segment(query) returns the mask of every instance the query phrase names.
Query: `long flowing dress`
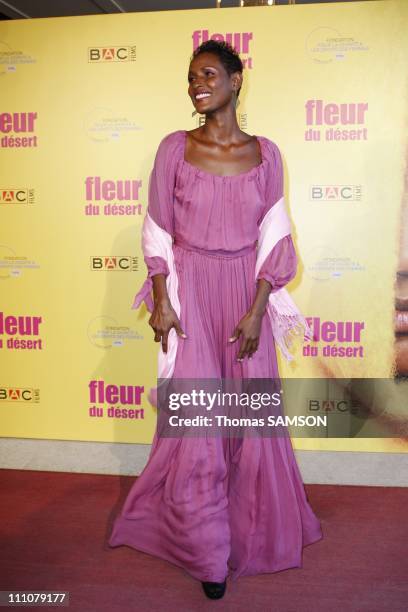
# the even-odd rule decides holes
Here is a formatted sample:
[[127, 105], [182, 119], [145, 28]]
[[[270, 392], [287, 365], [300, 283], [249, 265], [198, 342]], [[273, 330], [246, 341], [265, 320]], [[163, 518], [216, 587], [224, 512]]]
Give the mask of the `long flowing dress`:
[[[308, 501], [289, 437], [190, 437], [168, 438], [158, 436], [156, 430], [147, 464], [131, 488], [121, 512], [116, 518], [109, 542], [112, 547], [126, 545], [166, 560], [182, 568], [197, 580], [220, 582], [228, 575], [234, 580], [240, 576], [277, 571], [302, 566], [302, 548], [322, 538], [321, 526]], [[240, 341], [228, 342], [236, 326], [252, 305], [256, 292], [255, 274], [256, 244], [262, 219], [283, 194], [282, 160], [278, 146], [266, 137], [257, 136], [262, 154], [262, 162], [248, 171], [229, 176], [221, 176], [204, 171], [184, 160], [186, 130], [177, 130], [166, 135], [160, 142], [149, 181], [148, 213], [157, 224], [172, 236], [174, 259], [179, 281], [180, 324], [188, 339], [179, 339], [173, 375], [177, 378], [248, 378], [248, 359], [236, 361]], [[256, 278], [265, 278], [276, 292], [296, 275], [297, 260], [291, 236], [280, 239], [267, 257]], [[278, 371], [275, 344], [269, 319], [263, 316], [258, 349], [251, 358], [252, 369], [258, 378], [278, 378]], [[152, 276], [159, 273], [168, 274], [168, 266], [162, 257], [145, 257], [148, 273], [148, 282], [145, 287], [146, 299]]]

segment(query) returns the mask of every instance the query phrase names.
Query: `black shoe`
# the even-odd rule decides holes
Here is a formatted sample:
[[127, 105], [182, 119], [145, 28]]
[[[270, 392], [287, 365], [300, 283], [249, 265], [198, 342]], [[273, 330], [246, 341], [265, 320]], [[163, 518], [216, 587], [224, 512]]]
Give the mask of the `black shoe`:
[[219, 599], [223, 597], [225, 593], [226, 589], [226, 579], [223, 583], [213, 582], [202, 582], [203, 589], [207, 597], [211, 599]]

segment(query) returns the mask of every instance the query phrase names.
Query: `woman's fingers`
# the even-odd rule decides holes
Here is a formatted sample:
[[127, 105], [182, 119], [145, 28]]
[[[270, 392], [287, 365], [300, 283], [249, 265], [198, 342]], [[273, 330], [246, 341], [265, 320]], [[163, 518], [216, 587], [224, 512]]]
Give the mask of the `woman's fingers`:
[[258, 342], [257, 340], [253, 340], [250, 347], [248, 354], [248, 356], [250, 359], [257, 350], [258, 348]]
[[181, 326], [179, 319], [173, 309], [171, 309], [164, 314], [158, 309], [155, 309], [149, 320], [149, 324], [152, 328], [154, 332], [154, 341], [162, 343], [163, 352], [167, 352], [168, 348], [168, 336], [171, 329], [174, 328], [178, 336], [184, 339], [188, 337], [187, 336]]
[[229, 342], [233, 342], [237, 340], [239, 337], [241, 333], [241, 328], [240, 330], [237, 326], [234, 331], [232, 335], [229, 339]]
[[163, 332], [162, 341], [162, 348], [164, 353], [167, 353], [168, 343], [168, 336], [169, 332], [168, 331], [164, 331], [166, 332]]
[[246, 356], [250, 359], [256, 351], [258, 347], [258, 340], [250, 339], [243, 339], [241, 346], [237, 355], [237, 360], [242, 361]]
[[[182, 329], [180, 323], [176, 321], [172, 326], [175, 330], [178, 336], [182, 337], [184, 339], [188, 338], [187, 337], [187, 336]], [[167, 353], [168, 347], [168, 336], [171, 328], [168, 330], [163, 332], [162, 341], [162, 347], [164, 352]]]
[[186, 334], [184, 332], [181, 327], [180, 322], [175, 322], [174, 325], [175, 330], [178, 335], [184, 338], [187, 338]]
[[187, 336], [182, 329], [179, 321], [175, 321], [167, 330], [162, 327], [158, 328], [155, 327], [154, 324], [151, 324], [155, 333], [154, 334], [154, 342], [162, 342], [162, 348], [165, 353], [167, 353], [168, 347], [168, 338], [170, 330], [174, 327], [176, 332], [178, 336], [182, 337], [184, 340]]
[[241, 344], [240, 348], [238, 352], [237, 359], [238, 361], [242, 361], [246, 355], [247, 355], [250, 343], [250, 340], [244, 338], [241, 343]]

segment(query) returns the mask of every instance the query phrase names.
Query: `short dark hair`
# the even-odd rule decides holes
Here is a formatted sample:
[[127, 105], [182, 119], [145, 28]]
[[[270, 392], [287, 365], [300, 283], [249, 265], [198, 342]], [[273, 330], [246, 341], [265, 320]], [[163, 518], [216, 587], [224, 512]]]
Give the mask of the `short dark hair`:
[[[190, 61], [203, 52], [216, 54], [229, 75], [235, 72], [243, 72], [243, 64], [238, 53], [229, 43], [223, 41], [209, 40], [204, 42], [194, 50]], [[238, 98], [241, 87], [237, 90], [237, 98]]]

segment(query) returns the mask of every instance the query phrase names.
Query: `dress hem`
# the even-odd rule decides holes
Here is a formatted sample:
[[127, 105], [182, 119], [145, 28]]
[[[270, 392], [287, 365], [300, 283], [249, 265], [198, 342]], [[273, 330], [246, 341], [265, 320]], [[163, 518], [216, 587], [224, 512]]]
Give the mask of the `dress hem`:
[[227, 575], [223, 578], [209, 574], [203, 575], [188, 569], [182, 564], [162, 553], [159, 554], [148, 546], [138, 545], [128, 543], [121, 540], [115, 543], [111, 543], [112, 537], [108, 542], [109, 548], [116, 548], [120, 546], [126, 546], [143, 553], [163, 560], [177, 567], [182, 569], [190, 576], [199, 581], [221, 582], [227, 578], [234, 583], [240, 577], [270, 574], [303, 567], [302, 553], [304, 548], [310, 545], [318, 542], [323, 539], [323, 532], [317, 534], [302, 544], [299, 553], [299, 557], [297, 561], [288, 562], [277, 565], [273, 568], [249, 569], [238, 570], [232, 568], [228, 565]]

